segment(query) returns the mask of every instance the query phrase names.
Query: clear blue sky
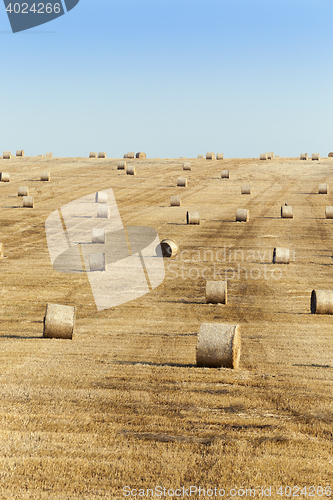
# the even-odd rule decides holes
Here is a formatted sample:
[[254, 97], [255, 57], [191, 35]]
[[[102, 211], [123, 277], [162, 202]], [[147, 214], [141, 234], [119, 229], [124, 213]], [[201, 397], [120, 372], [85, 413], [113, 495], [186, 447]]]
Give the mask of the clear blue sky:
[[333, 148], [333, 1], [319, 0], [81, 0], [75, 8], [63, 16], [45, 25], [12, 35], [4, 5], [0, 3], [1, 94], [0, 151], [24, 149], [28, 156], [52, 151], [56, 156], [87, 156], [90, 151], [106, 151], [109, 157], [119, 157], [129, 151], [145, 151], [149, 157], [195, 157], [208, 151], [221, 152], [227, 157], [256, 157], [262, 152], [271, 151], [282, 156], [297, 156], [302, 152], [318, 152], [325, 157]]

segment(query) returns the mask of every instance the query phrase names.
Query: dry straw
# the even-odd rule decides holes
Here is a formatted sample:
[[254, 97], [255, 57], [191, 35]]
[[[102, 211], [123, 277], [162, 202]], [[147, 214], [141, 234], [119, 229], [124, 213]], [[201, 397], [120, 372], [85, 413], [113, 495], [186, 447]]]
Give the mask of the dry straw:
[[207, 367], [218, 368], [222, 367], [236, 369], [239, 367], [241, 344], [240, 330], [239, 325], [232, 325], [221, 323], [203, 323], [200, 327], [197, 339], [196, 359], [198, 367]]
[[183, 165], [183, 170], [187, 170], [191, 171], [191, 163], [189, 162], [185, 162]]
[[203, 159], [206, 157], [203, 155], [197, 155], [197, 158], [199, 159]]
[[228, 178], [229, 180], [229, 170], [222, 170], [221, 173], [221, 178]]
[[187, 212], [186, 215], [187, 224], [198, 225], [200, 224], [200, 216], [198, 212]]
[[90, 271], [106, 271], [105, 253], [97, 253], [95, 254], [90, 254], [89, 259], [89, 263]]
[[128, 158], [128, 153], [127, 153], [123, 155], [124, 160], [125, 159]]
[[269, 152], [265, 154], [267, 154], [267, 159], [273, 159], [274, 157], [274, 153], [273, 152]]
[[333, 206], [326, 206], [325, 213], [326, 220], [327, 219], [333, 219]]
[[207, 152], [206, 155], [206, 159], [209, 160], [215, 160], [215, 154], [212, 152]]
[[97, 158], [97, 152], [90, 152], [89, 157], [90, 158]]
[[260, 160], [267, 160], [268, 158], [267, 153], [263, 154], [260, 154]]
[[16, 156], [19, 157], [24, 157], [25, 155], [24, 150], [17, 150], [16, 152]]
[[245, 209], [237, 209], [236, 214], [236, 221], [239, 222], [248, 222], [249, 220], [249, 210]]
[[137, 154], [136, 152], [136, 158], [139, 159], [146, 159], [146, 153], [142, 152], [138, 152]]
[[273, 252], [273, 264], [289, 264], [290, 260], [290, 251], [288, 248], [276, 247]]
[[51, 152], [47, 153], [44, 155], [49, 158], [52, 158], [53, 157], [53, 153]]
[[300, 160], [308, 160], [308, 154], [306, 153], [301, 153], [300, 156]]
[[1, 172], [0, 175], [1, 181], [4, 182], [9, 182], [10, 178], [10, 174], [6, 172]]
[[136, 167], [133, 165], [128, 165], [126, 168], [126, 174], [129, 175], [136, 175]]
[[223, 160], [224, 158], [224, 154], [222, 153], [217, 153], [216, 155], [216, 159], [219, 160]]
[[92, 243], [97, 243], [104, 244], [105, 242], [105, 229], [99, 228], [93, 228], [92, 231]]
[[98, 154], [98, 158], [106, 158], [107, 156], [106, 152], [99, 152]]
[[180, 187], [187, 187], [187, 178], [181, 178], [181, 177], [177, 179], [177, 186]]
[[293, 210], [292, 206], [286, 205], [282, 206], [281, 207], [281, 218], [293, 218]]
[[10, 151], [7, 151], [3, 152], [3, 159], [11, 159], [11, 153]]
[[32, 196], [23, 196], [23, 207], [29, 208], [33, 208], [34, 206], [34, 200]]
[[50, 172], [42, 172], [41, 177], [41, 181], [50, 181]]
[[314, 153], [316, 154], [312, 154], [312, 160], [320, 160], [320, 154], [318, 153]]
[[108, 193], [100, 191], [102, 192], [96, 192], [95, 197], [95, 202], [98, 203], [107, 203], [107, 194]]
[[333, 290], [313, 290], [311, 294], [311, 314], [326, 314], [333, 315]]
[[170, 239], [164, 239], [160, 244], [161, 251], [163, 256], [168, 258], [175, 257], [178, 253], [179, 248], [178, 247], [177, 243]]
[[318, 190], [318, 194], [328, 194], [328, 185], [324, 183], [320, 184], [319, 185]]
[[135, 152], [130, 152], [128, 153], [127, 154], [127, 158], [133, 158], [131, 159], [135, 158]]
[[44, 321], [43, 338], [72, 339], [74, 329], [75, 319], [75, 307], [48, 303], [46, 307]]
[[174, 196], [171, 196], [170, 199], [170, 206], [180, 206], [181, 204], [180, 196], [178, 195]]
[[227, 304], [227, 281], [206, 281], [206, 303], [217, 304]]
[[18, 188], [18, 196], [28, 196], [29, 194], [29, 190], [27, 186], [21, 186], [19, 187]]
[[119, 163], [118, 161], [117, 168], [119, 170], [125, 170], [126, 168], [126, 161], [120, 161]]
[[242, 185], [241, 188], [241, 194], [248, 194], [249, 196], [250, 192], [250, 184], [244, 184], [246, 185]]
[[99, 205], [97, 213], [97, 217], [100, 218], [109, 218], [110, 216], [110, 210], [109, 206], [105, 205]]

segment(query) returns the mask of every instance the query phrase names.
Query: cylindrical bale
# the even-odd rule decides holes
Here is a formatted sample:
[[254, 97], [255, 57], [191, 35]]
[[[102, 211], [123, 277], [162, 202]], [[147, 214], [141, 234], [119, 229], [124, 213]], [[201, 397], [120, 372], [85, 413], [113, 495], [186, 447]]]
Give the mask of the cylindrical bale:
[[227, 304], [227, 281], [206, 281], [206, 303], [217, 304]]
[[186, 215], [187, 224], [198, 225], [200, 225], [200, 216], [198, 212], [187, 212]]
[[29, 194], [29, 190], [27, 186], [21, 186], [19, 187], [18, 188], [18, 196], [28, 196]]
[[333, 219], [333, 206], [326, 206], [325, 213], [326, 220], [327, 219]]
[[179, 206], [181, 205], [180, 196], [178, 195], [174, 196], [171, 196], [170, 199], [170, 206]]
[[282, 206], [281, 207], [281, 218], [293, 218], [293, 210], [292, 206], [286, 205]]
[[44, 155], [49, 158], [52, 158], [53, 157], [53, 153], [51, 152], [47, 153]]
[[97, 243], [104, 244], [105, 242], [105, 229], [101, 228], [93, 228], [92, 231], [92, 243]]
[[19, 157], [24, 157], [25, 155], [24, 150], [17, 150], [16, 152], [16, 156]]
[[41, 181], [50, 181], [50, 172], [42, 172], [41, 177]]
[[273, 264], [289, 264], [290, 260], [290, 251], [288, 248], [276, 247], [273, 251]]
[[44, 319], [43, 338], [72, 339], [74, 329], [75, 319], [75, 307], [48, 303], [46, 307], [46, 311]]
[[250, 184], [244, 184], [246, 185], [242, 185], [241, 188], [241, 194], [250, 194]]
[[222, 367], [236, 369], [239, 367], [241, 347], [241, 338], [239, 325], [231, 325], [220, 323], [203, 323], [200, 327], [197, 339], [196, 359], [198, 367], [207, 367], [218, 368]]
[[4, 252], [3, 243], [0, 243], [0, 259], [3, 259], [4, 256]]
[[245, 209], [237, 209], [236, 214], [236, 221], [239, 222], [248, 222], [249, 220], [249, 210]]
[[117, 168], [119, 170], [125, 170], [126, 168], [126, 161], [120, 161], [119, 163], [118, 161]]
[[187, 170], [191, 171], [191, 163], [189, 162], [185, 162], [183, 165], [183, 170]]
[[207, 152], [206, 155], [206, 159], [209, 160], [215, 160], [215, 154], [212, 152]]
[[23, 196], [22, 201], [23, 199], [23, 207], [32, 208], [34, 207], [34, 200], [32, 196]]
[[135, 158], [135, 152], [130, 152], [128, 153], [127, 154], [127, 158]]
[[308, 155], [307, 153], [303, 153], [301, 154], [300, 155], [300, 160], [306, 160], [308, 159]]
[[10, 174], [6, 172], [1, 172], [0, 175], [1, 181], [4, 182], [9, 182], [10, 178]]
[[314, 153], [316, 154], [312, 154], [312, 160], [320, 160], [320, 154], [318, 153]]
[[90, 152], [89, 154], [89, 158], [97, 158], [97, 152]]
[[333, 290], [313, 290], [311, 294], [311, 314], [326, 314], [333, 315]]
[[128, 165], [126, 168], [126, 174], [129, 175], [136, 175], [136, 166], [132, 165]]
[[187, 178], [181, 178], [181, 177], [177, 179], [177, 186], [180, 187], [187, 187]]
[[102, 192], [96, 192], [95, 197], [95, 202], [98, 203], [107, 203], [107, 194], [108, 193], [100, 191]]
[[110, 210], [109, 206], [105, 205], [99, 205], [97, 213], [97, 217], [100, 218], [109, 218], [110, 216]]
[[106, 270], [105, 253], [98, 253], [94, 254], [90, 254], [89, 259], [89, 263], [90, 271], [104, 271]]
[[318, 190], [318, 194], [328, 194], [328, 185], [324, 183], [320, 183], [322, 184], [319, 184]]
[[135, 155], [137, 159], [146, 159], [146, 153], [142, 152], [137, 152], [139, 153], [135, 153], [137, 154]]
[[219, 160], [223, 160], [224, 158], [224, 154], [222, 153], [217, 153], [216, 155], [216, 159]]
[[328, 155], [329, 158], [333, 157], [333, 152], [330, 152]]
[[11, 159], [11, 153], [10, 151], [7, 151], [3, 152], [3, 159]]
[[221, 178], [228, 178], [229, 180], [229, 170], [222, 170], [221, 173]]
[[124, 154], [123, 156], [124, 160], [126, 158], [128, 158], [128, 153]]
[[272, 152], [267, 152], [267, 159], [273, 159], [274, 157], [274, 153]]
[[197, 155], [197, 158], [202, 159], [206, 158], [205, 157], [204, 155], [199, 155], [201, 154]]
[[172, 240], [168, 239], [161, 240], [160, 247], [163, 257], [169, 258], [174, 257], [178, 254], [179, 249], [177, 243]]
[[99, 152], [98, 154], [98, 158], [106, 158], [107, 156], [106, 152]]
[[260, 154], [260, 160], [267, 160], [268, 159], [267, 154], [267, 153], [263, 154]]

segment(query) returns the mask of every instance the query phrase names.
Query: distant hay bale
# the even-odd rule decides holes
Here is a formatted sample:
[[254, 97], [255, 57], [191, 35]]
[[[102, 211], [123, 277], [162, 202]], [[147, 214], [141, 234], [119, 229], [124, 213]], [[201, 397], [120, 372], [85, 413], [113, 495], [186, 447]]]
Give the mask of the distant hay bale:
[[224, 158], [224, 154], [222, 153], [217, 153], [216, 155], [216, 159], [219, 160], [223, 160]]
[[324, 183], [320, 184], [319, 185], [318, 190], [318, 194], [328, 194], [328, 185]]
[[203, 159], [206, 157], [203, 155], [197, 155], [197, 158], [199, 159]]
[[314, 153], [316, 154], [312, 154], [312, 160], [320, 160], [320, 154], [318, 153]]
[[267, 159], [273, 159], [274, 157], [274, 153], [273, 152], [269, 152], [265, 154], [267, 154]]
[[206, 281], [206, 303], [217, 304], [227, 304], [227, 281]]
[[180, 196], [178, 195], [174, 196], [171, 196], [170, 199], [170, 206], [180, 206], [181, 204]]
[[289, 264], [290, 260], [290, 251], [288, 248], [276, 247], [273, 251], [273, 264]]
[[24, 150], [17, 150], [16, 153], [16, 157], [24, 157], [25, 155]]
[[93, 228], [92, 231], [92, 243], [96, 243], [105, 244], [105, 229], [101, 228]]
[[46, 307], [46, 311], [44, 320], [43, 338], [72, 339], [74, 329], [75, 319], [75, 307], [55, 304], [48, 303]]
[[90, 271], [106, 271], [106, 266], [105, 253], [98, 253], [94, 254], [90, 254], [89, 259], [89, 263]]
[[229, 180], [229, 170], [222, 170], [221, 173], [221, 178], [228, 178]]
[[198, 212], [187, 212], [186, 215], [187, 224], [198, 225], [200, 225], [200, 216]]
[[212, 152], [207, 152], [206, 155], [206, 159], [209, 160], [215, 160], [215, 154]]
[[300, 160], [308, 160], [308, 154], [306, 153], [301, 153], [300, 156]]
[[183, 178], [181, 177], [177, 179], [177, 186], [180, 187], [187, 187], [187, 178]]
[[245, 184], [241, 186], [241, 194], [248, 194], [249, 196], [250, 192], [250, 184]]
[[189, 162], [185, 162], [183, 165], [183, 170], [187, 170], [191, 171], [191, 163]]
[[123, 155], [123, 158], [126, 159], [128, 158], [128, 153], [127, 153]]
[[196, 360], [198, 367], [205, 367], [218, 368], [222, 367], [234, 369], [238, 369], [239, 365], [241, 348], [241, 338], [239, 325], [232, 325], [221, 323], [203, 323], [200, 327], [197, 339]]
[[107, 203], [107, 193], [102, 191], [95, 193], [95, 202], [98, 203]]
[[330, 152], [328, 155], [328, 157], [333, 157], [333, 152]]
[[142, 152], [138, 152], [137, 154], [136, 152], [136, 158], [139, 159], [146, 159], [146, 153]]
[[33, 208], [34, 206], [34, 200], [32, 196], [23, 196], [22, 201], [23, 199], [23, 207], [29, 208]]
[[107, 156], [106, 152], [99, 152], [98, 154], [98, 158], [106, 158]]
[[326, 220], [327, 219], [333, 219], [333, 206], [326, 206], [325, 213]]
[[311, 297], [311, 306], [310, 304], [312, 314], [324, 314], [333, 315], [333, 290], [312, 290]]
[[106, 205], [99, 205], [97, 212], [97, 217], [100, 218], [110, 218], [110, 207]]
[[249, 220], [249, 210], [245, 209], [237, 209], [236, 214], [236, 221], [239, 222], [248, 222]]
[[44, 157], [43, 153], [42, 155], [37, 155], [38, 158], [43, 157]]
[[1, 172], [0, 174], [0, 178], [1, 182], [9, 182], [10, 178], [10, 174], [6, 172]]
[[18, 196], [27, 196], [29, 195], [29, 191], [27, 186], [21, 186], [19, 187], [18, 188]]
[[136, 175], [136, 166], [132, 165], [128, 165], [126, 168], [126, 174], [129, 175]]
[[97, 152], [90, 152], [89, 154], [89, 158], [97, 158], [98, 154], [97, 156]]
[[165, 239], [161, 241], [160, 246], [162, 253], [163, 257], [172, 258], [170, 257], [175, 257], [178, 253], [179, 248], [176, 242], [170, 239]]
[[117, 168], [119, 170], [125, 170], [126, 168], [126, 161], [120, 161], [119, 163], [118, 161]]
[[127, 158], [133, 158], [131, 159], [135, 158], [135, 152], [130, 152], [127, 154]]
[[293, 218], [293, 210], [292, 206], [286, 205], [282, 206], [281, 207], [281, 218]]
[[263, 154], [260, 154], [260, 160], [267, 160], [268, 158], [267, 153]]
[[41, 181], [50, 181], [50, 172], [42, 172], [41, 177]]
[[4, 151], [3, 154], [3, 159], [11, 159], [11, 152], [9, 151]]
[[45, 156], [49, 158], [52, 158], [53, 157], [53, 153], [51, 151], [50, 153], [46, 153], [46, 155]]

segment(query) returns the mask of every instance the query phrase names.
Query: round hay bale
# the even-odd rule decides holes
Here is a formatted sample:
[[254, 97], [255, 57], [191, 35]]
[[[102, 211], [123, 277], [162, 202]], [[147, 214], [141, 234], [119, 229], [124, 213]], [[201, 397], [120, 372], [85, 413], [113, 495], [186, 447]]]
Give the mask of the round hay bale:
[[307, 153], [304, 153], [300, 154], [300, 160], [308, 160], [308, 155]]
[[246, 185], [242, 185], [241, 188], [241, 194], [248, 194], [249, 196], [250, 192], [250, 184], [244, 184]]
[[22, 201], [23, 199], [23, 207], [29, 208], [33, 208], [34, 206], [34, 200], [32, 196], [23, 196]]
[[27, 186], [21, 186], [19, 187], [18, 188], [18, 196], [27, 196], [29, 195], [29, 191]]
[[96, 192], [95, 197], [95, 202], [98, 203], [107, 203], [107, 193], [105, 192]]
[[118, 161], [117, 168], [119, 170], [125, 170], [126, 168], [126, 161], [120, 161], [119, 163]]
[[107, 156], [106, 152], [99, 152], [98, 154], [98, 158], [106, 158]]
[[333, 206], [326, 206], [325, 211], [325, 215], [326, 219], [333, 219]]
[[227, 281], [206, 281], [206, 303], [217, 304], [227, 304]]
[[274, 153], [272, 152], [268, 152], [267, 155], [267, 159], [273, 159], [274, 157]]
[[276, 247], [273, 251], [273, 264], [289, 264], [290, 260], [290, 251], [288, 248]]
[[281, 207], [281, 218], [293, 218], [293, 210], [292, 206], [286, 205], [282, 206]]
[[236, 214], [236, 221], [239, 222], [248, 222], [249, 220], [249, 210], [245, 209], [237, 209]]
[[313, 290], [311, 294], [311, 306], [310, 304], [312, 314], [326, 314], [333, 315], [333, 290]]
[[171, 196], [170, 199], [170, 206], [179, 206], [181, 205], [180, 196], [178, 195], [174, 196]]
[[191, 163], [189, 162], [185, 162], [183, 165], [183, 170], [187, 170], [191, 171]]
[[53, 157], [53, 153], [51, 151], [50, 153], [46, 153], [45, 156], [49, 158], [52, 158]]
[[46, 309], [44, 320], [43, 337], [46, 338], [72, 339], [74, 329], [75, 319], [75, 307], [48, 303]]
[[97, 253], [95, 254], [90, 254], [89, 259], [89, 263], [90, 271], [94, 272], [97, 271], [106, 271], [105, 253]]
[[241, 338], [239, 325], [230, 325], [222, 323], [203, 323], [200, 327], [197, 339], [196, 359], [198, 367], [207, 367], [218, 368], [222, 367], [234, 369], [238, 369], [239, 365], [241, 348]]
[[97, 152], [90, 152], [89, 154], [89, 158], [97, 158], [98, 154], [97, 156]]
[[320, 154], [318, 153], [314, 153], [316, 154], [312, 154], [312, 160], [320, 160]]
[[7, 151], [3, 152], [3, 159], [11, 159], [11, 153], [10, 151]]
[[101, 228], [93, 228], [92, 231], [92, 243], [96, 243], [105, 244], [105, 229]]
[[136, 175], [136, 166], [132, 165], [128, 165], [126, 168], [126, 174], [129, 175]]
[[260, 160], [267, 160], [268, 158], [267, 153], [263, 154], [260, 154]]
[[178, 247], [177, 243], [170, 239], [165, 239], [161, 241], [160, 246], [163, 257], [172, 258], [170, 257], [175, 257], [178, 253], [179, 248]]
[[17, 150], [16, 152], [16, 156], [19, 157], [24, 157], [25, 155], [24, 150]]
[[133, 158], [131, 159], [135, 158], [135, 153], [134, 152], [130, 152], [127, 154], [127, 158]]
[[137, 154], [136, 152], [136, 158], [139, 159], [146, 159], [146, 153], [142, 152], [138, 152]]
[[37, 155], [38, 159], [39, 157], [44, 158], [44, 155]]
[[41, 177], [41, 181], [46, 181], [46, 182], [50, 181], [50, 172], [42, 172]]
[[181, 178], [181, 177], [177, 179], [177, 186], [180, 187], [187, 187], [187, 178]]
[[109, 218], [110, 216], [110, 210], [109, 206], [105, 205], [99, 205], [97, 213], [97, 217], [100, 218]]
[[206, 155], [206, 159], [209, 160], [215, 160], [215, 154], [212, 152], [207, 152]]
[[186, 215], [187, 224], [198, 225], [200, 225], [200, 216], [198, 212], [187, 212]]
[[219, 160], [223, 160], [224, 158], [224, 154], [222, 153], [217, 153], [216, 155], [216, 159]]
[[229, 180], [229, 170], [222, 170], [221, 173], [221, 178], [228, 178]]
[[123, 156], [124, 160], [126, 158], [128, 158], [128, 153], [124, 154]]
[[206, 157], [203, 155], [197, 155], [197, 158], [203, 159]]
[[0, 175], [1, 181], [4, 182], [9, 182], [10, 178], [10, 174], [6, 172], [1, 172]]
[[328, 155], [329, 158], [333, 157], [333, 152], [330, 152]]
[[320, 184], [319, 185], [318, 190], [318, 194], [328, 194], [328, 185], [324, 183]]

